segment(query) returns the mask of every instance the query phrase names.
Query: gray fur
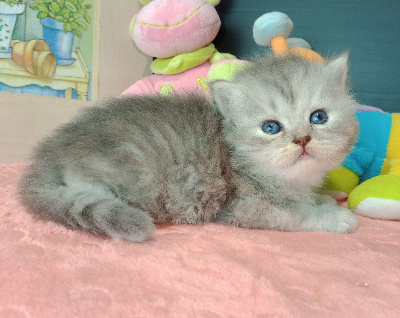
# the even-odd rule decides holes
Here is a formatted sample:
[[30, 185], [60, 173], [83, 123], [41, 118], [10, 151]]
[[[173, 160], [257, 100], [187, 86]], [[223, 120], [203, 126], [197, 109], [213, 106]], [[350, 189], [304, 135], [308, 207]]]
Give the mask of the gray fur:
[[[170, 97], [154, 96], [132, 96], [112, 99], [84, 112], [72, 122], [64, 126], [36, 147], [30, 165], [20, 180], [20, 201], [40, 217], [96, 233], [105, 233], [113, 237], [138, 242], [148, 239], [154, 232], [154, 222], [192, 223], [221, 222], [246, 227], [298, 231], [323, 231], [342, 233], [353, 231], [356, 226], [356, 219], [350, 211], [337, 206], [334, 201], [314, 192], [323, 180], [325, 172], [338, 166], [350, 150], [355, 140], [358, 126], [354, 114], [355, 101], [346, 89], [347, 69], [347, 57], [343, 56], [325, 64], [310, 63], [298, 58], [289, 56], [285, 58], [263, 58], [239, 73], [234, 83], [219, 81], [210, 85], [217, 107], [205, 97], [189, 93]], [[302, 134], [309, 134], [311, 138], [308, 151], [311, 155], [309, 159], [299, 158], [299, 147], [292, 140]], [[262, 123], [270, 118], [280, 121], [285, 129], [277, 135], [267, 135], [261, 129]], [[309, 116], [315, 109], [325, 109], [329, 116], [328, 122], [320, 127], [310, 125]]]

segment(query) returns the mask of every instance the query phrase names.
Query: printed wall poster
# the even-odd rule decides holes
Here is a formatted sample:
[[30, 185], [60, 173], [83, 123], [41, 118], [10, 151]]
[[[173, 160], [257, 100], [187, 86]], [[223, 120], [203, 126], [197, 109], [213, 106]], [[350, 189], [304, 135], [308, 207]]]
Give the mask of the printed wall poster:
[[96, 0], [0, 0], [0, 91], [51, 96], [73, 99], [92, 100], [97, 97], [97, 87], [92, 83], [97, 83], [97, 62], [95, 57], [97, 52], [96, 35], [98, 23]]

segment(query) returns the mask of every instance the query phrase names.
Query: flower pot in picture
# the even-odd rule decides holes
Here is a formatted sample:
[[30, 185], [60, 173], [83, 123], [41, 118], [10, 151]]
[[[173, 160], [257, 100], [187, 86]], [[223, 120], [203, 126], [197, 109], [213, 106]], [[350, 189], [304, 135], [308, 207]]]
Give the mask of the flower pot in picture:
[[11, 6], [4, 2], [0, 1], [0, 58], [11, 58], [11, 54], [12, 48], [11, 50], [10, 44], [16, 21], [17, 15], [23, 13], [25, 10], [25, 4], [21, 3], [18, 3]]
[[57, 61], [57, 65], [69, 65], [75, 62], [76, 59], [71, 57], [72, 50], [74, 39], [74, 35], [72, 31], [64, 32], [63, 28], [63, 24], [54, 19], [50, 18], [44, 18], [40, 20], [43, 27], [43, 38], [48, 44], [51, 50], [54, 54]]

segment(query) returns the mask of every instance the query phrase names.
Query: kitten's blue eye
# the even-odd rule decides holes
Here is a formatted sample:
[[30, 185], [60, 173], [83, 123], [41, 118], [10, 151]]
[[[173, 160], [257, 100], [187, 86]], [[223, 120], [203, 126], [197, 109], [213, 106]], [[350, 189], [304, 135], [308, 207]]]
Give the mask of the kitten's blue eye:
[[310, 122], [314, 124], [324, 124], [328, 120], [328, 116], [325, 111], [321, 110], [316, 110], [318, 111], [313, 112], [310, 117]]
[[281, 126], [278, 122], [274, 121], [267, 121], [262, 125], [262, 129], [265, 133], [270, 134], [275, 134], [281, 131], [282, 130]]

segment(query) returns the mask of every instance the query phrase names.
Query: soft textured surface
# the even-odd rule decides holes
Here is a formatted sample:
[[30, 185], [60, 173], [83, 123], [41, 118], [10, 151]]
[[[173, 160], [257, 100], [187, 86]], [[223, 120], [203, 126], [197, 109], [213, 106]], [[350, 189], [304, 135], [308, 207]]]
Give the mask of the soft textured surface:
[[19, 205], [15, 196], [15, 184], [23, 164], [0, 165], [0, 318], [50, 317], [246, 317], [398, 317], [400, 310], [400, 222], [375, 220], [361, 217], [358, 232], [346, 236], [323, 233], [291, 233], [245, 229], [212, 224], [203, 226], [167, 225], [158, 227], [155, 237], [146, 243], [135, 244], [68, 229], [58, 225], [36, 220]]
[[201, 0], [188, 0], [184, 1], [166, 0], [153, 0], [152, 2], [143, 7], [136, 17], [134, 25], [131, 25], [131, 35], [135, 43], [141, 51], [150, 56], [161, 58], [167, 58], [184, 53], [191, 52], [209, 44], [213, 41], [220, 28], [221, 22], [217, 12], [214, 7], [210, 2]]

